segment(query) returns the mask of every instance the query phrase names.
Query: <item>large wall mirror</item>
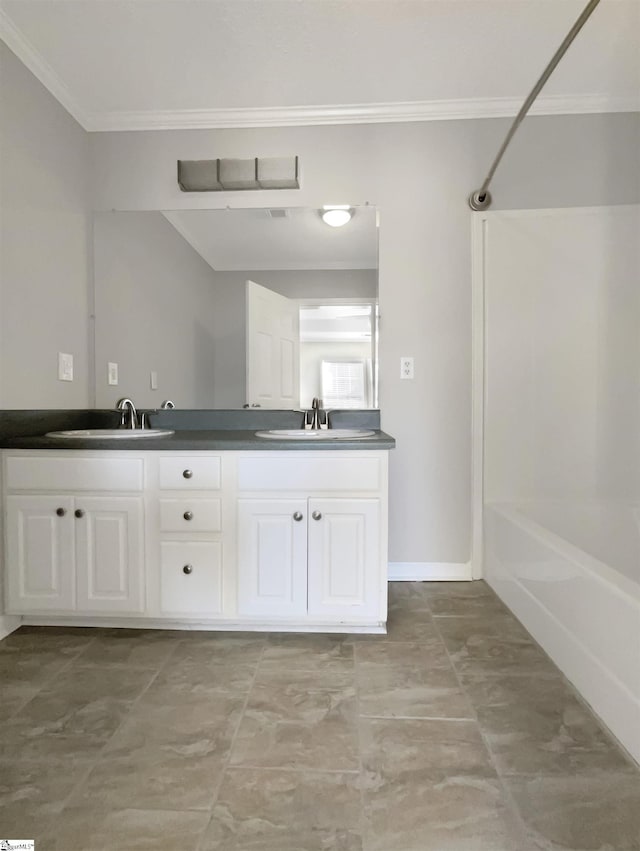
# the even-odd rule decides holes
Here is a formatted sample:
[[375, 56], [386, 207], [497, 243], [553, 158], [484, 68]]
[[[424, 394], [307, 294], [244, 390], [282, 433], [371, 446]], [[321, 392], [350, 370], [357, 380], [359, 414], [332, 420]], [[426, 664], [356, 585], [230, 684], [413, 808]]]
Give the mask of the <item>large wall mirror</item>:
[[121, 396], [131, 396], [140, 407], [156, 408], [167, 398], [181, 408], [240, 408], [247, 405], [274, 408], [308, 408], [315, 396], [328, 408], [377, 408], [378, 295], [377, 276], [378, 237], [376, 209], [370, 206], [354, 207], [352, 219], [341, 228], [326, 225], [318, 209], [296, 208], [204, 210], [95, 213], [94, 228], [95, 336], [96, 406], [111, 409]]

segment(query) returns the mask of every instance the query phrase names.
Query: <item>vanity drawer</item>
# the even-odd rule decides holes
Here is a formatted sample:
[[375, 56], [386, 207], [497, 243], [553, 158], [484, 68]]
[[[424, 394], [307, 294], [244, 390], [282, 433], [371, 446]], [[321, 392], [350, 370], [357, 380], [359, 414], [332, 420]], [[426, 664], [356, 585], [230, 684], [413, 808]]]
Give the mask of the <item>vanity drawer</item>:
[[298, 452], [292, 452], [284, 456], [280, 454], [264, 457], [245, 457], [238, 460], [238, 488], [242, 491], [308, 491], [312, 490], [333, 491], [377, 491], [383, 486], [384, 480], [382, 462], [378, 456], [368, 457], [362, 453], [357, 456], [341, 454], [329, 456], [325, 453], [320, 453], [315, 457], [301, 457]]
[[221, 486], [221, 457], [193, 456], [183, 456], [181, 457], [160, 457], [159, 462], [159, 483], [161, 489], [182, 490], [219, 490]]
[[111, 491], [122, 492], [141, 491], [143, 487], [144, 462], [142, 458], [133, 459], [117, 457], [98, 458], [94, 457], [47, 457], [40, 454], [36, 456], [8, 456], [6, 460], [6, 486], [8, 490], [93, 491]]
[[172, 542], [161, 542], [161, 612], [166, 613], [206, 616], [219, 615], [222, 609], [222, 545], [218, 542]]
[[222, 527], [221, 520], [221, 499], [195, 499], [191, 500], [184, 498], [176, 500], [168, 499], [160, 499], [160, 532], [220, 532]]

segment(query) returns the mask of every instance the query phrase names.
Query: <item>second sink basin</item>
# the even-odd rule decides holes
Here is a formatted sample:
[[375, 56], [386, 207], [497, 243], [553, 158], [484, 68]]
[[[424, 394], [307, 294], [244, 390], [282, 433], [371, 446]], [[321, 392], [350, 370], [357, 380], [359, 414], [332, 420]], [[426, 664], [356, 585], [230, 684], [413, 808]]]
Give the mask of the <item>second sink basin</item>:
[[374, 436], [376, 432], [366, 429], [336, 429], [316, 430], [294, 429], [259, 431], [255, 433], [257, 437], [270, 439], [291, 440], [336, 440], [359, 439]]
[[45, 436], [53, 438], [70, 439], [136, 439], [150, 437], [157, 437], [168, 436], [174, 434], [174, 430], [166, 429], [78, 429], [48, 432]]

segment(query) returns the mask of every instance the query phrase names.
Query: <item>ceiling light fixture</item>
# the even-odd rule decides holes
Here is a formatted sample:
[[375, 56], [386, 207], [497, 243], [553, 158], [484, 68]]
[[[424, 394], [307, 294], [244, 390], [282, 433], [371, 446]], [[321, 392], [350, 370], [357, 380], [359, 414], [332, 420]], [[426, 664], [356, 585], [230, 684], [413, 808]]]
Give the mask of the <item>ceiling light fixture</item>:
[[324, 206], [321, 215], [324, 222], [331, 227], [341, 227], [347, 224], [351, 219], [353, 215], [353, 210], [347, 205], [337, 205], [335, 206]]

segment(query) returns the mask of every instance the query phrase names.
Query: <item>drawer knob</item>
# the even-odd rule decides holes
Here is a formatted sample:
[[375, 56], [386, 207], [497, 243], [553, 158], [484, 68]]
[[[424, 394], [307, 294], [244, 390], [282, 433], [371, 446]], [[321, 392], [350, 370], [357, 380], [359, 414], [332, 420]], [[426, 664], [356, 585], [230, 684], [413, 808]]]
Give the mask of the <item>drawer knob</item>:
[[317, 521], [321, 519], [322, 519], [322, 513], [319, 511], [314, 511], [312, 514], [313, 519]]
[[76, 509], [74, 513], [76, 518], [80, 518], [84, 517], [85, 512], [81, 509]]
[[189, 575], [193, 572], [193, 566], [190, 564], [185, 564], [182, 569], [184, 574]]
[[192, 511], [188, 511], [184, 512], [183, 516], [185, 520], [190, 521], [192, 520], [194, 515]]
[[182, 474], [185, 479], [191, 479], [193, 476], [193, 471], [189, 469], [185, 469]]
[[293, 514], [293, 519], [296, 521], [300, 521], [303, 519], [303, 515], [301, 512], [297, 511]]
[[56, 509], [56, 512], [57, 516], [61, 517], [65, 516], [66, 512], [66, 511], [64, 508], [60, 507]]

